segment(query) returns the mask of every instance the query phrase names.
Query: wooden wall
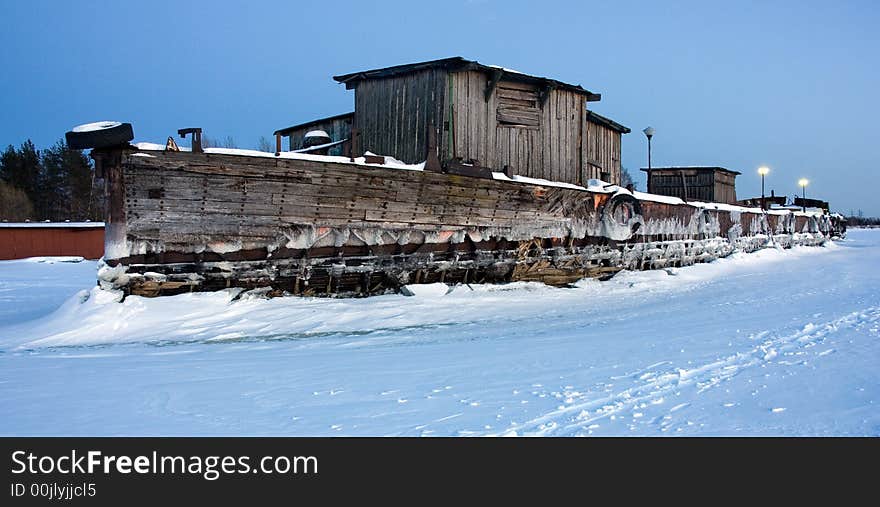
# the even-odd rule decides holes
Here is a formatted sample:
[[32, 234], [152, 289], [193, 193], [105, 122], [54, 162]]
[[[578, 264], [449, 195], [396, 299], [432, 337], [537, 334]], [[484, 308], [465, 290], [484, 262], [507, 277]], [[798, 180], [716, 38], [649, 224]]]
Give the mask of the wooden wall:
[[[304, 147], [303, 144], [305, 134], [313, 130], [323, 130], [330, 136], [332, 141], [339, 141], [345, 139], [350, 138], [353, 118], [353, 115], [328, 119], [307, 127], [295, 130], [289, 132], [288, 137], [290, 151], [298, 150]], [[342, 155], [343, 147], [342, 145], [333, 146], [329, 151], [328, 155]]]
[[587, 120], [586, 124], [587, 132], [585, 139], [585, 150], [584, 161], [585, 179], [595, 178], [600, 179], [616, 184], [620, 184], [621, 162], [621, 133], [605, 126]]
[[[484, 92], [490, 79], [487, 74], [477, 71], [450, 73], [452, 118], [451, 129], [454, 134], [450, 151], [453, 157], [475, 162], [501, 172], [506, 166], [509, 173], [530, 177], [581, 184], [605, 171], [610, 173], [611, 182], [619, 184], [620, 166], [620, 134], [606, 127], [588, 122], [586, 118], [586, 103], [583, 96], [567, 90], [551, 90], [542, 107], [540, 103], [541, 90], [534, 85], [500, 80], [487, 101]], [[587, 160], [592, 160], [594, 169], [591, 174]]]
[[482, 71], [464, 71], [451, 73], [438, 69], [429, 69], [401, 76], [360, 81], [355, 88], [355, 126], [360, 133], [354, 150], [360, 153], [364, 151], [393, 156], [408, 163], [422, 162], [426, 157], [426, 124], [433, 124], [437, 130], [438, 157], [443, 161], [456, 158], [498, 171], [508, 168], [509, 174], [580, 184], [591, 178], [600, 178], [606, 172], [611, 183], [620, 183], [620, 133], [586, 120], [586, 102], [584, 96], [568, 90], [552, 89], [542, 105], [540, 99], [542, 91], [536, 85], [500, 80], [487, 100], [485, 92], [491, 77]]
[[649, 177], [651, 179], [649, 187], [651, 192], [660, 195], [666, 195], [692, 201], [715, 202], [733, 204], [737, 204], [734, 184], [736, 175], [724, 172], [702, 169], [677, 169], [675, 170], [654, 170]]
[[715, 183], [714, 194], [715, 202], [733, 204], [737, 203], [735, 188], [735, 179], [736, 175], [729, 173], [715, 171]]
[[359, 81], [355, 88], [355, 116], [354, 125], [360, 134], [353, 149], [358, 153], [369, 151], [382, 155], [389, 155], [408, 163], [417, 163], [425, 160], [427, 151], [427, 125], [432, 124], [440, 133], [437, 138], [441, 161], [446, 157], [444, 148], [446, 137], [443, 133], [444, 107], [447, 88], [447, 72], [440, 69], [429, 69], [400, 76]]

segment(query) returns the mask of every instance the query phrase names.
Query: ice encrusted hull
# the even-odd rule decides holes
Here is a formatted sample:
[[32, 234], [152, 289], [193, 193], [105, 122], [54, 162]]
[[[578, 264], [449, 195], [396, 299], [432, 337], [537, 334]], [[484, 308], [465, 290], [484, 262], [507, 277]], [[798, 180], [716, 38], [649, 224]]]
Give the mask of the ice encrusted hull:
[[624, 189], [541, 185], [416, 170], [404, 170], [325, 161], [178, 152], [151, 151], [149, 158], [127, 150], [107, 173], [110, 208], [105, 259], [110, 269], [102, 277], [102, 286], [134, 294], [157, 295], [240, 287], [250, 289], [266, 287], [273, 294], [361, 296], [385, 293], [413, 283], [485, 283], [527, 280], [563, 286], [585, 277], [606, 278], [623, 269], [651, 269], [710, 261], [737, 251], [752, 251], [767, 246], [819, 245], [835, 233], [822, 214], [786, 212], [763, 213], [760, 209], [653, 201], [644, 193], [638, 199]]

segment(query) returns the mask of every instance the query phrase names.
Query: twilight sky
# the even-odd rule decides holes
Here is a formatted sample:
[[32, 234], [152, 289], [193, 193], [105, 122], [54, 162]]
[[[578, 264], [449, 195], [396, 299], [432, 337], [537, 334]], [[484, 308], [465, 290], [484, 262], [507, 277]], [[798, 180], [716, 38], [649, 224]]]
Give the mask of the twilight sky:
[[833, 209], [843, 212], [862, 209], [865, 215], [880, 216], [878, 159], [880, 111], [880, 5], [875, 1], [776, 1], [530, 2], [486, 0], [431, 2], [401, 1], [251, 2], [177, 0], [172, 2], [66, 1], [3, 1], [0, 19], [0, 145], [19, 144], [29, 137], [39, 147], [48, 147], [76, 124], [108, 119], [132, 122], [137, 140], [161, 142], [181, 127], [202, 126], [209, 137], [232, 136], [241, 148], [251, 148], [278, 128], [353, 109], [353, 93], [330, 79], [335, 74], [456, 55], [580, 85], [604, 97], [590, 108], [633, 129], [623, 140], [623, 163], [645, 189], [640, 167], [646, 165], [646, 142], [641, 129], [654, 126], [653, 165], [718, 165], [743, 172], [736, 183], [739, 198], [761, 195], [757, 166], [768, 164], [767, 190], [791, 196], [802, 176], [810, 179], [807, 195], [830, 200]]

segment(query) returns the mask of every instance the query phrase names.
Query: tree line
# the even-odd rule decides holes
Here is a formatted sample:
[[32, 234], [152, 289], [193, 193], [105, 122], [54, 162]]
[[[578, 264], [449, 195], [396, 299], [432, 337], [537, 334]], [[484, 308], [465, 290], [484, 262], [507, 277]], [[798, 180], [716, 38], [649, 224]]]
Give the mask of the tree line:
[[38, 150], [29, 139], [17, 147], [10, 145], [0, 154], [0, 221], [87, 221], [102, 221], [104, 216], [103, 180], [96, 179], [92, 161], [80, 150], [70, 149], [62, 139], [48, 149]]
[[880, 227], [880, 218], [874, 217], [865, 217], [859, 209], [859, 213], [856, 217], [851, 211], [850, 216], [846, 217], [847, 225], [849, 227], [868, 227], [873, 228]]

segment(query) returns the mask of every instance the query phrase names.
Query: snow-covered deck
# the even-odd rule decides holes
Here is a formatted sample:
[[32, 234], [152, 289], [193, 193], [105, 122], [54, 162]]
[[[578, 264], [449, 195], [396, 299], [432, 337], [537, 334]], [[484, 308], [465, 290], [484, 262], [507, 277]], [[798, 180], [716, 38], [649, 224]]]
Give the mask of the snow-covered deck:
[[[761, 214], [763, 210], [759, 207], [747, 207], [718, 203], [706, 203], [694, 201], [686, 202], [679, 198], [636, 191], [630, 192], [622, 187], [598, 180], [590, 180], [588, 187], [569, 183], [515, 175], [511, 178], [500, 172], [492, 172], [492, 179], [534, 185], [568, 188], [608, 194], [623, 193], [630, 194], [641, 200], [669, 204], [685, 204], [700, 208], [752, 213]], [[204, 148], [204, 153], [240, 156], [318, 161], [328, 163], [351, 164], [374, 167], [409, 170], [424, 170], [425, 162], [414, 164], [408, 164], [385, 155], [385, 164], [367, 163], [365, 157], [357, 157], [353, 162], [349, 157], [310, 154], [297, 151], [283, 151], [279, 153], [254, 150], [223, 148]], [[165, 145], [147, 142], [138, 142], [133, 145], [144, 152], [165, 150]], [[822, 216], [822, 210], [810, 210], [805, 212], [793, 211], [796, 216]], [[765, 210], [766, 214], [784, 215], [790, 212], [786, 210]], [[189, 147], [180, 147], [180, 151], [190, 151]], [[149, 156], [148, 152], [134, 155]], [[367, 155], [376, 155], [368, 151]]]

